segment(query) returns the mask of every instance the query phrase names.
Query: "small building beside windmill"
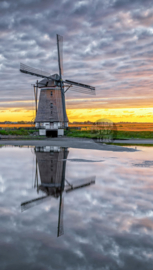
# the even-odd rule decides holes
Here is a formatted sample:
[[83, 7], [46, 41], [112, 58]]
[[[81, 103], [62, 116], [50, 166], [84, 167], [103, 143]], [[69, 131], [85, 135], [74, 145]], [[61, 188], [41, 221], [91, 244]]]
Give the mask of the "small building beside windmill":
[[38, 87], [41, 88], [40, 93], [38, 108], [37, 114], [35, 120], [35, 125], [39, 130], [39, 135], [44, 135], [53, 137], [62, 136], [64, 135], [64, 127], [68, 127], [68, 119], [66, 114], [66, 121], [65, 126], [64, 123], [63, 108], [62, 103], [61, 90], [59, 86], [54, 84], [56, 83], [56, 82], [52, 80], [43, 79], [38, 83]]

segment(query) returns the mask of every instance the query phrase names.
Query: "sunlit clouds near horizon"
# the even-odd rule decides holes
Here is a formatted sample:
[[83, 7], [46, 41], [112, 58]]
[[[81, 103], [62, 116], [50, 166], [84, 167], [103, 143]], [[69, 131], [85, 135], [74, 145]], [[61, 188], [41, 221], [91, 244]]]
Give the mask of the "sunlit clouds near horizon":
[[0, 1], [0, 73], [1, 77], [0, 94], [0, 121], [18, 121], [22, 120], [29, 121], [34, 118], [34, 98], [32, 84], [39, 78], [25, 74], [19, 73], [19, 64], [21, 62], [36, 68], [48, 71], [52, 74], [58, 72], [56, 41], [56, 34], [58, 33], [64, 37], [63, 50], [64, 72], [64, 79], [68, 79], [92, 85], [96, 87], [96, 96], [91, 96], [70, 91], [66, 92], [66, 101], [67, 111], [70, 121], [90, 120], [94, 121], [99, 115], [110, 118], [115, 122], [124, 121], [153, 122], [153, 70], [153, 8], [152, 1], [148, 0], [143, 1], [137, 0], [113, 0], [105, 1], [95, 0], [81, 1], [59, 0], [55, 1], [43, 0], [12, 1]]

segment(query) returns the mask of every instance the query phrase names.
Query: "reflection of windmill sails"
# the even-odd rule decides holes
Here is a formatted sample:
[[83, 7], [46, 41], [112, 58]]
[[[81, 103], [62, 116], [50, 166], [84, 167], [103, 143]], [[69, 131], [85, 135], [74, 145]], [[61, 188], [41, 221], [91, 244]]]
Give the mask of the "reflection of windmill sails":
[[[23, 211], [47, 199], [51, 196], [55, 198], [59, 198], [60, 196], [59, 208], [58, 227], [57, 236], [64, 234], [63, 227], [63, 191], [68, 192], [72, 191], [76, 189], [84, 187], [89, 185], [95, 183], [95, 177], [86, 178], [81, 180], [70, 183], [65, 179], [66, 165], [66, 161], [68, 154], [67, 148], [52, 147], [48, 146], [48, 147], [35, 147], [36, 159], [36, 167], [35, 180], [34, 187], [37, 188], [37, 192], [42, 191], [47, 195], [38, 198], [27, 201], [21, 204], [21, 210]], [[39, 172], [41, 184], [38, 183], [38, 169], [39, 167]]]

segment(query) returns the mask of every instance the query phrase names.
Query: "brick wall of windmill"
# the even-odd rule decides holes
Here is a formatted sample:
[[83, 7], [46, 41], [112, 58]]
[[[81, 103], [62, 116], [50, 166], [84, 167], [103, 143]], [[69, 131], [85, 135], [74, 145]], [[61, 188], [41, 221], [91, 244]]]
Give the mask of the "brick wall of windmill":
[[35, 122], [43, 123], [44, 122], [62, 122], [63, 120], [63, 112], [62, 103], [61, 92], [59, 88], [56, 88], [56, 90], [41, 90], [40, 95], [39, 101], [38, 108], [37, 116], [36, 117]]

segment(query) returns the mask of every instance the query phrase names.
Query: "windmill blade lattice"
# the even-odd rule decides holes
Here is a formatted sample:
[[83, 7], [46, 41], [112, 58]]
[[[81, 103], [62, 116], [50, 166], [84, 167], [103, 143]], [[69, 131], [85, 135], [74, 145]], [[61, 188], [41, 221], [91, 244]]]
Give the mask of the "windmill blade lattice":
[[95, 95], [95, 91], [88, 89], [90, 90], [86, 90], [86, 89], [82, 87], [72, 86], [69, 90], [71, 91], [83, 93], [84, 94]]
[[62, 76], [63, 74], [63, 37], [59, 35], [57, 35], [57, 42], [58, 52], [58, 56], [59, 70], [59, 74], [60, 72]]
[[64, 206], [63, 196], [61, 195], [63, 195], [61, 191], [60, 197], [59, 210], [58, 221], [57, 236], [58, 237], [64, 234], [63, 218]]
[[[84, 178], [73, 182], [72, 184], [68, 183], [68, 184], [65, 188], [66, 193], [72, 191], [76, 189], [83, 188], [90, 185], [95, 184], [95, 178], [96, 178], [95, 176], [91, 176], [91, 177]], [[68, 182], [67, 180], [66, 182]]]
[[80, 83], [68, 80], [64, 80], [66, 81], [64, 82], [68, 84], [72, 86], [69, 88], [70, 91], [74, 91], [87, 94], [95, 95], [95, 87], [92, 87], [92, 86]]
[[58, 58], [59, 74], [60, 80], [61, 96], [62, 100], [63, 114], [63, 119], [64, 127], [66, 127], [66, 117], [67, 119], [66, 112], [65, 99], [63, 83], [62, 79], [63, 69], [63, 37], [57, 34], [57, 46]]
[[22, 212], [28, 209], [41, 203], [45, 200], [49, 198], [49, 196], [43, 196], [41, 197], [27, 201], [22, 203], [21, 206], [21, 210]]
[[44, 71], [42, 71], [38, 69], [33, 68], [22, 63], [20, 63], [20, 71], [23, 73], [25, 73], [39, 77], [45, 78], [49, 78], [51, 77], [49, 73]]
[[73, 182], [73, 183], [70, 184], [67, 180], [65, 181], [69, 184], [65, 187], [65, 192], [67, 192], [72, 191], [76, 189], [81, 188], [92, 185], [93, 184], [95, 184], [95, 179], [96, 177], [94, 176], [90, 176], [92, 177], [88, 177], [81, 179], [78, 180]]

